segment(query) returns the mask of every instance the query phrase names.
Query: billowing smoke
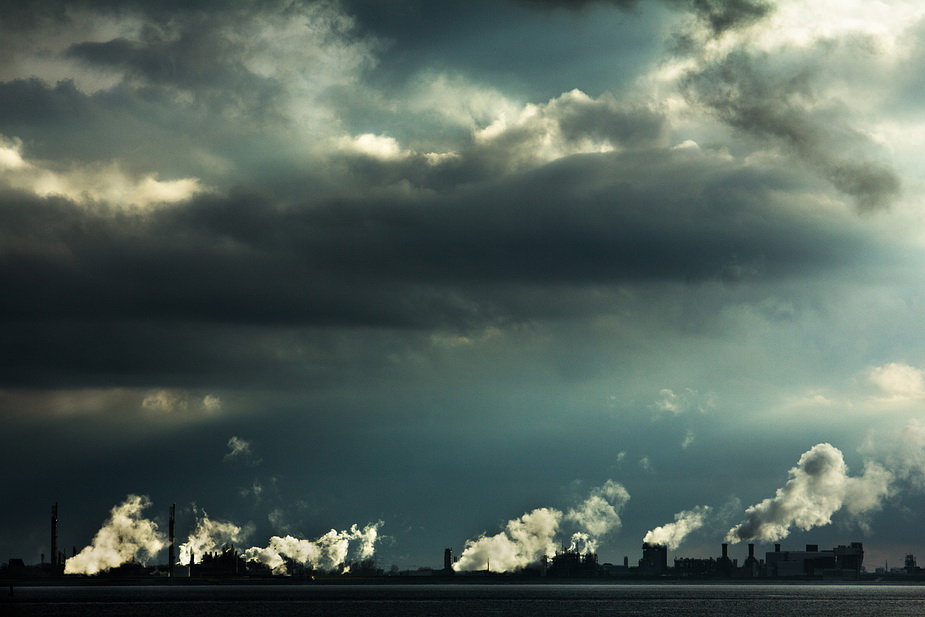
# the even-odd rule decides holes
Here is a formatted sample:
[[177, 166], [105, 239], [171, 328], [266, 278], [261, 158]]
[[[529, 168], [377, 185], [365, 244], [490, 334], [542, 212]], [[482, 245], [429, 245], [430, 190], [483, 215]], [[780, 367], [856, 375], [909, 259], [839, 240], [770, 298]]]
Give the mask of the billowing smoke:
[[219, 552], [224, 546], [237, 544], [245, 540], [252, 530], [250, 526], [241, 527], [230, 522], [212, 520], [204, 511], [197, 518], [196, 526], [186, 542], [179, 545], [179, 564], [188, 565], [201, 562], [203, 554], [207, 552]]
[[114, 568], [134, 560], [143, 561], [156, 555], [166, 545], [164, 535], [158, 532], [158, 527], [154, 522], [142, 517], [142, 512], [152, 504], [147, 496], [129, 495], [123, 503], [114, 507], [105, 523], [95, 536], [90, 546], [85, 547], [80, 553], [66, 560], [65, 574], [82, 574], [91, 575]]
[[687, 510], [675, 514], [675, 522], [660, 526], [648, 532], [642, 541], [646, 543], [663, 545], [673, 550], [679, 547], [688, 534], [702, 527], [706, 522], [712, 510], [709, 506], [700, 506]]
[[273, 536], [265, 548], [253, 547], [244, 552], [245, 560], [260, 563], [267, 566], [276, 574], [287, 574], [286, 564], [288, 559], [303, 565], [327, 571], [341, 570], [349, 557], [353, 556], [359, 559], [367, 559], [373, 557], [375, 550], [375, 544], [379, 537], [380, 520], [361, 529], [354, 525], [347, 531], [332, 530], [315, 540], [298, 539], [292, 536]]
[[570, 536], [570, 549], [583, 553], [594, 552], [601, 537], [621, 527], [619, 512], [629, 499], [629, 495], [623, 486], [608, 480], [603, 486], [593, 489], [586, 499], [566, 514], [552, 508], [538, 508], [508, 522], [503, 531], [493, 536], [482, 535], [473, 540], [468, 540], [458, 561], [453, 568], [458, 571], [490, 570], [494, 572], [506, 572], [518, 570], [541, 561], [543, 557], [552, 557], [563, 545], [563, 536], [568, 533], [568, 527], [577, 528]]
[[629, 494], [623, 486], [609, 479], [605, 484], [592, 490], [587, 498], [575, 508], [570, 509], [565, 517], [566, 521], [573, 523], [578, 526], [579, 530], [573, 533], [571, 550], [576, 550], [584, 554], [591, 552], [596, 552], [599, 539], [607, 534], [620, 528], [622, 522], [619, 516], [619, 512], [629, 499]]
[[803, 454], [794, 468], [789, 471], [790, 478], [783, 487], [779, 488], [774, 496], [746, 509], [745, 520], [729, 530], [725, 540], [732, 543], [748, 540], [775, 541], [788, 536], [792, 527], [806, 530], [830, 523], [833, 514], [843, 508], [863, 524], [863, 516], [880, 508], [884, 498], [893, 493], [894, 474], [877, 463], [868, 463], [862, 476], [850, 477], [841, 451], [827, 443], [820, 443]]
[[558, 548], [556, 538], [563, 515], [560, 511], [549, 508], [539, 508], [508, 522], [504, 530], [493, 536], [483, 535], [476, 539], [467, 541], [459, 560], [454, 565], [455, 571], [489, 570], [497, 572], [506, 572], [516, 570], [538, 562], [545, 556], [552, 556]]

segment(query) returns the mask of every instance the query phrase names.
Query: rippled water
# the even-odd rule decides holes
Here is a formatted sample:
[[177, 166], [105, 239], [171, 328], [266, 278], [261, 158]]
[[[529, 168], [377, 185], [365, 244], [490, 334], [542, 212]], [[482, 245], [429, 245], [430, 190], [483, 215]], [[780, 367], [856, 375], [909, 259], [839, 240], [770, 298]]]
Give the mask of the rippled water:
[[0, 599], [0, 614], [12, 616], [107, 616], [114, 615], [174, 617], [213, 615], [236, 616], [399, 616], [411, 617], [504, 615], [540, 617], [557, 615], [710, 617], [719, 615], [788, 617], [919, 616], [925, 614], [925, 586], [832, 585], [545, 585], [248, 585], [117, 587], [17, 587], [14, 597]]

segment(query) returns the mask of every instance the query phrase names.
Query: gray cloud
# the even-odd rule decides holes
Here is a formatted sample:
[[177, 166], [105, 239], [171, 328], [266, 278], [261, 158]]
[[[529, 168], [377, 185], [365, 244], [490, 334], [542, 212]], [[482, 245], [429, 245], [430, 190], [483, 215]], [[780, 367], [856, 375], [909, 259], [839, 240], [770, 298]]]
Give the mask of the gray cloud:
[[[773, 5], [766, 0], [659, 0], [663, 3], [675, 8], [691, 12], [716, 35], [726, 31], [752, 23], [766, 16], [772, 11]], [[515, 0], [520, 4], [544, 9], [559, 8], [581, 10], [596, 4], [602, 4], [615, 6], [623, 10], [633, 10], [645, 2], [641, 0]]]
[[723, 55], [717, 60], [701, 62], [681, 80], [682, 91], [691, 103], [705, 108], [732, 127], [761, 138], [775, 138], [786, 144], [840, 191], [853, 198], [861, 211], [887, 207], [900, 193], [901, 182], [896, 172], [886, 163], [874, 142], [851, 124], [850, 113], [838, 100], [821, 103], [814, 87], [814, 74], [822, 69], [807, 57], [795, 67], [774, 66], [768, 56], [739, 48]]

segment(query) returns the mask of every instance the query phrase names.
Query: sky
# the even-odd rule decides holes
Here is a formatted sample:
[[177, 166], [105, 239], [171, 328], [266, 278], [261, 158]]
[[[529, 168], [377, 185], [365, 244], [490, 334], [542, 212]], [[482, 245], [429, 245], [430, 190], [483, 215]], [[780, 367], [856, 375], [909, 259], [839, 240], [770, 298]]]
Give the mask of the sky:
[[915, 0], [320, 0], [217, 1], [9, 0], [0, 5], [0, 455], [7, 471], [0, 506], [0, 560], [50, 556], [48, 516], [58, 502], [60, 543], [74, 572], [110, 567], [131, 558], [164, 563], [168, 508], [175, 502], [181, 561], [230, 541], [274, 569], [287, 557], [324, 568], [372, 556], [382, 568], [442, 567], [444, 547], [452, 547], [459, 569], [515, 569], [562, 548], [598, 552], [601, 562], [638, 561], [643, 540], [668, 544], [671, 557], [718, 557], [722, 541], [742, 560], [751, 541], [763, 550], [864, 542], [869, 567], [925, 549], [925, 209], [921, 152], [925, 142], [925, 5]]

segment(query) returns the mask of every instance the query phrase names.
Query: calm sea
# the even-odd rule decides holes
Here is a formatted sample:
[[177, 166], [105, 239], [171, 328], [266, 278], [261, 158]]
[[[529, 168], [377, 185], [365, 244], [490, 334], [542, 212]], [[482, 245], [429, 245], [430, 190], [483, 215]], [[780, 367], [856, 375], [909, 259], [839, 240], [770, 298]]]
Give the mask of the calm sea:
[[380, 586], [316, 585], [258, 585], [111, 587], [17, 587], [11, 599], [5, 592], [0, 602], [0, 614], [7, 616], [128, 616], [132, 617], [243, 616], [334, 616], [473, 617], [487, 615], [520, 616], [631, 616], [712, 617], [728, 615], [788, 617], [925, 616], [925, 586], [826, 585], [549, 585], [384, 585]]

